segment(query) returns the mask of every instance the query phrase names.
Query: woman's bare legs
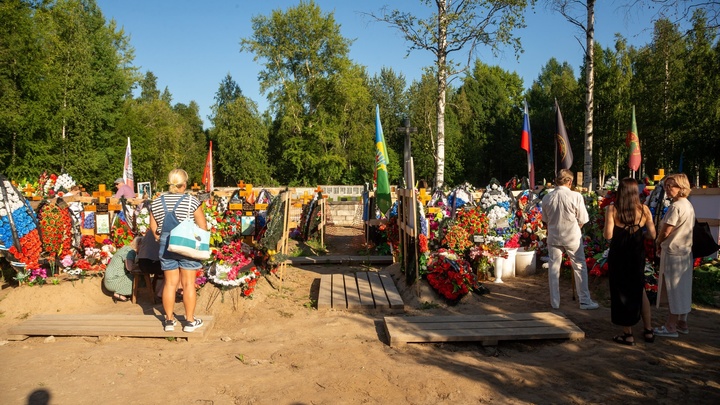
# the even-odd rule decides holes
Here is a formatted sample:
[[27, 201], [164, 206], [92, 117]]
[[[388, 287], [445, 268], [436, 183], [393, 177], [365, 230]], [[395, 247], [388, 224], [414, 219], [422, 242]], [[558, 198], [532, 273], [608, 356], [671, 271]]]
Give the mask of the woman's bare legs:
[[196, 291], [195, 287], [197, 270], [195, 269], [191, 270], [181, 269], [180, 274], [181, 284], [183, 288], [183, 301], [187, 323], [195, 320], [194, 315], [196, 304]]
[[166, 320], [174, 320], [174, 314], [175, 294], [177, 286], [180, 281], [180, 273], [178, 269], [164, 271], [164, 283], [162, 293], [162, 302], [165, 313]]

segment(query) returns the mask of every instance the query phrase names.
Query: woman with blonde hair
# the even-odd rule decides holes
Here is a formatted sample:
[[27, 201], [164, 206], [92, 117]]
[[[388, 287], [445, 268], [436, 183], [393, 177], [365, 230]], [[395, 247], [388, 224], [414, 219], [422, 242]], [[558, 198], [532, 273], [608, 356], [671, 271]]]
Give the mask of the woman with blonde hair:
[[186, 194], [188, 175], [183, 169], [173, 169], [168, 176], [169, 192], [154, 200], [151, 206], [150, 227], [152, 234], [160, 244], [159, 254], [165, 282], [162, 293], [162, 301], [165, 314], [164, 331], [173, 331], [177, 323], [174, 317], [175, 296], [178, 285], [182, 285], [186, 323], [183, 328], [183, 332], [192, 332], [203, 325], [202, 320], [194, 316], [196, 304], [196, 291], [195, 287], [197, 270], [203, 267], [199, 261], [166, 250], [170, 232], [177, 224], [192, 216], [198, 227], [207, 230], [207, 225], [200, 201], [194, 196]]
[[686, 334], [688, 330], [686, 320], [679, 322], [681, 316], [685, 316], [691, 311], [692, 295], [692, 279], [693, 271], [692, 240], [695, 217], [693, 206], [687, 199], [691, 191], [687, 176], [682, 173], [667, 176], [664, 183], [665, 192], [672, 202], [661, 222], [660, 229], [656, 243], [660, 252], [660, 267], [658, 283], [658, 307], [663, 288], [666, 292], [669, 306], [669, 314], [664, 325], [653, 330], [656, 336], [677, 337], [679, 329]]

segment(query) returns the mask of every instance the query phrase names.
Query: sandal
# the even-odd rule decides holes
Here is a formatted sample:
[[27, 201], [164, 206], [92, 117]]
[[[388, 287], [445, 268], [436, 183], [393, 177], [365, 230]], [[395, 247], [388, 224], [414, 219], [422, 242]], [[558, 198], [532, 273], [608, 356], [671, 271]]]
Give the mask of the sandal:
[[125, 302], [129, 301], [128, 297], [117, 293], [114, 293], [112, 298], [114, 303], [121, 302]]
[[612, 340], [617, 343], [625, 345], [631, 346], [635, 345], [634, 339], [633, 341], [628, 340], [629, 338], [633, 338], [633, 334], [631, 333], [624, 333], [623, 335], [619, 335], [615, 336]]
[[655, 339], [655, 335], [653, 329], [644, 329], [643, 331], [643, 335], [645, 342], [649, 343], [653, 343]]

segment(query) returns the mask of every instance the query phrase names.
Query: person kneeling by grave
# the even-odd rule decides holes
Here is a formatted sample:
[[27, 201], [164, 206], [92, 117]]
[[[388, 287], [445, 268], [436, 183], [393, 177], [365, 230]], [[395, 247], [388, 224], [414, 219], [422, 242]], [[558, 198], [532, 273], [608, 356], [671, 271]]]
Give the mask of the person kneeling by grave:
[[136, 257], [136, 252], [142, 240], [142, 237], [137, 237], [128, 245], [126, 245], [116, 251], [107, 266], [103, 283], [106, 289], [113, 293], [113, 302], [127, 302], [132, 293], [133, 276], [129, 271], [130, 267], [126, 266], [126, 260], [132, 264]]

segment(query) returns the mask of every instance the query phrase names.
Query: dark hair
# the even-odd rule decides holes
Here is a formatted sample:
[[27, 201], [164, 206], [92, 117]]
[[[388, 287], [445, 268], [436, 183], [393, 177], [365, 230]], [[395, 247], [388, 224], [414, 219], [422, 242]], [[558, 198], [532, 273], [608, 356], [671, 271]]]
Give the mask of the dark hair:
[[616, 196], [615, 207], [618, 219], [625, 225], [634, 225], [638, 223], [636, 216], [637, 212], [637, 208], [641, 205], [639, 198], [639, 193], [638, 184], [636, 180], [632, 178], [624, 178], [619, 183]]

